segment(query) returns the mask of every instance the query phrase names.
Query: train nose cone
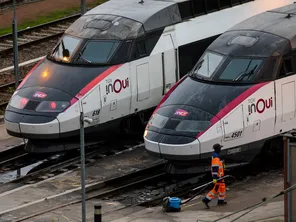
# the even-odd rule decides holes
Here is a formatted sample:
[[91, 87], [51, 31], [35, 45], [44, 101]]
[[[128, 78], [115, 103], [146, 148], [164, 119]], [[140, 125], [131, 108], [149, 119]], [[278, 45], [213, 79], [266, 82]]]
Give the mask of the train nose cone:
[[60, 124], [57, 118], [58, 115], [70, 106], [71, 95], [56, 89], [44, 87], [26, 87], [19, 90], [13, 95], [5, 111], [4, 119], [7, 132], [12, 136], [23, 137], [30, 139], [55, 138], [59, 138], [60, 128]]
[[158, 153], [167, 159], [178, 159], [182, 160], [187, 159], [195, 159], [201, 153], [200, 142], [196, 137], [210, 127], [211, 121], [215, 117], [207, 111], [192, 106], [184, 105], [167, 105], [159, 108], [155, 114], [151, 118], [147, 125], [145, 135], [144, 134], [146, 149], [153, 153]]

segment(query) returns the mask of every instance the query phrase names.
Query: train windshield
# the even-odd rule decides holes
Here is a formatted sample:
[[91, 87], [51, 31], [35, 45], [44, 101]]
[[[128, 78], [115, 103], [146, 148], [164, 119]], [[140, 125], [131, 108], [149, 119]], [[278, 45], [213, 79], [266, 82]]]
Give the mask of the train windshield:
[[210, 78], [217, 69], [221, 64], [223, 59], [224, 59], [224, 56], [212, 52], [208, 52], [206, 53], [205, 53], [201, 60], [197, 63], [195, 67], [194, 74], [199, 76], [202, 77]]
[[55, 59], [55, 60], [67, 62], [72, 58], [81, 41], [81, 39], [66, 35], [65, 35], [56, 47], [51, 55], [51, 57]]
[[239, 58], [227, 56], [212, 52], [208, 51], [203, 55], [203, 57], [197, 62], [190, 75], [199, 79], [208, 80], [216, 82], [237, 82], [248, 83], [253, 82], [255, 77], [262, 65], [264, 60], [261, 58], [250, 57], [246, 58]]
[[256, 73], [263, 60], [261, 59], [243, 58], [240, 58], [236, 59], [232, 59], [224, 70], [219, 76], [218, 79], [220, 80], [233, 81], [248, 82], [252, 81], [255, 76]]
[[85, 46], [81, 51], [79, 54], [78, 61], [81, 62], [91, 63], [100, 64], [105, 64], [109, 63], [110, 60], [114, 54], [119, 45], [120, 42], [116, 40], [92, 40], [87, 42]]

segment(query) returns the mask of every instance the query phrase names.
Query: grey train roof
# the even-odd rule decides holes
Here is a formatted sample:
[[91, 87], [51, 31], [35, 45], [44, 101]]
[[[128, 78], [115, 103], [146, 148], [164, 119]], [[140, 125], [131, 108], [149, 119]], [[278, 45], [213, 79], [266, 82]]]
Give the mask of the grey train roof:
[[162, 27], [177, 23], [182, 21], [178, 7], [176, 3], [181, 1], [157, 0], [144, 0], [143, 4], [139, 3], [141, 0], [111, 0], [91, 10], [84, 15], [104, 14], [115, 15], [131, 19], [142, 23], [146, 32]]
[[[222, 9], [218, 4], [209, 4], [203, 5], [203, 1], [197, 0], [143, 0], [145, 3], [138, 3], [142, 0], [111, 0], [99, 5], [86, 13], [72, 24], [64, 33], [81, 38], [92, 39], [117, 39], [121, 40], [126, 39], [133, 39], [143, 35], [148, 32], [166, 27], [183, 21], [188, 19], [228, 8], [235, 6], [230, 0], [225, 6], [225, 2]], [[237, 4], [245, 4], [254, 0], [244, 0], [244, 2], [237, 2]], [[212, 3], [212, 0], [207, 0]]]
[[86, 13], [72, 24], [64, 33], [82, 38], [93, 39], [117, 39], [121, 40], [126, 39], [133, 39], [143, 35], [147, 32], [168, 26], [182, 21], [182, 20], [177, 2], [182, 2], [185, 0], [144, 0], [143, 4], [139, 3], [141, 0], [109, 0]]
[[[231, 28], [224, 33], [211, 44], [208, 49], [227, 55], [234, 56], [250, 56], [267, 57], [271, 56], [275, 53], [282, 55], [289, 53], [290, 50], [296, 48], [296, 4], [290, 5], [262, 13], [254, 16], [242, 22]], [[295, 15], [291, 15], [291, 17], [287, 18], [288, 13], [295, 13]]]
[[[237, 30], [255, 30], [270, 33], [281, 37], [287, 39], [291, 41], [291, 46], [293, 49], [296, 48], [295, 35], [296, 37], [296, 5], [295, 3], [283, 7], [262, 13], [256, 16], [254, 16], [240, 23], [228, 30], [228, 31]], [[287, 18], [288, 13], [291, 13], [291, 17]]]

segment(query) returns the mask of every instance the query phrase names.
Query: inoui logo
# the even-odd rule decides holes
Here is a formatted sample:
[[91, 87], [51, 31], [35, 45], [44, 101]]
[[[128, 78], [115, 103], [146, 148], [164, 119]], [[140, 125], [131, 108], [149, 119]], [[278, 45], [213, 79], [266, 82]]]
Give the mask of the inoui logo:
[[263, 99], [261, 98], [255, 102], [255, 99], [252, 99], [251, 104], [248, 105], [248, 109], [249, 115], [255, 112], [258, 112], [260, 114], [262, 113], [267, 109], [271, 108], [273, 105], [273, 99], [272, 97], [268, 99]]
[[107, 95], [112, 92], [114, 91], [116, 93], [120, 93], [122, 89], [128, 88], [129, 86], [129, 78], [127, 78], [124, 80], [117, 79], [112, 83], [113, 82], [109, 82], [106, 86], [106, 93]]

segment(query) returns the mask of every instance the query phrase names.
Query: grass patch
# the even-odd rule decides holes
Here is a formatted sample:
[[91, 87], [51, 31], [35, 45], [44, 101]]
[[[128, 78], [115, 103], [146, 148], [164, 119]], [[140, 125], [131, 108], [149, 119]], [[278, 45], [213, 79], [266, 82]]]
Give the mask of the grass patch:
[[[80, 5], [79, 7], [67, 8], [69, 9], [62, 10], [58, 10], [54, 12], [50, 13], [46, 15], [39, 16], [33, 20], [23, 21], [22, 23], [18, 23], [18, 30], [20, 30], [30, 27], [38, 25], [66, 17], [71, 15], [76, 14], [80, 12]], [[87, 8], [92, 8], [107, 1], [108, 0], [96, 0], [96, 1], [92, 3], [86, 4]], [[0, 29], [0, 36], [3, 35], [8, 34], [12, 32], [12, 26], [10, 27], [8, 27]]]

